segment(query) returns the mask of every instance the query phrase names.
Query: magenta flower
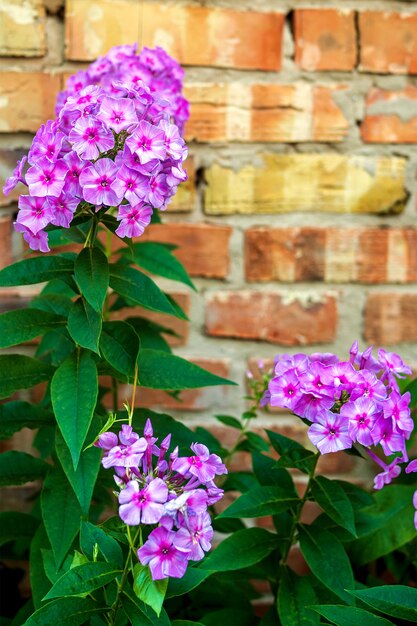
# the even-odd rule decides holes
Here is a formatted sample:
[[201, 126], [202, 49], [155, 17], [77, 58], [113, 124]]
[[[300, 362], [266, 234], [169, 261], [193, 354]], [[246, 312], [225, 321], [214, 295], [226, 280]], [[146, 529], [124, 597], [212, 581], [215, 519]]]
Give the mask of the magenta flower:
[[138, 155], [141, 164], [144, 164], [154, 159], [163, 160], [166, 155], [166, 151], [164, 139], [164, 132], [147, 122], [142, 120], [132, 135], [127, 138], [126, 144], [132, 152]]
[[176, 160], [184, 160], [187, 152], [184, 141], [180, 136], [177, 126], [171, 124], [165, 120], [162, 120], [159, 124], [159, 128], [164, 132], [165, 140], [165, 146], [167, 154]]
[[311, 441], [319, 450], [323, 454], [349, 448], [352, 446], [352, 440], [348, 433], [348, 423], [342, 416], [335, 414], [328, 410], [323, 410], [316, 415], [316, 422], [311, 425], [308, 431], [308, 436]]
[[405, 470], [406, 473], [409, 474], [407, 473], [417, 472], [417, 459], [413, 459], [408, 465]]
[[65, 134], [56, 128], [56, 122], [48, 121], [46, 125], [42, 125], [35, 137], [28, 155], [28, 159], [31, 164], [36, 163], [40, 158], [45, 158], [54, 163], [58, 158], [62, 148], [63, 143], [65, 139]]
[[204, 557], [204, 553], [211, 549], [211, 541], [213, 537], [213, 529], [211, 525], [211, 519], [208, 512], [205, 512], [201, 515], [195, 515], [188, 518], [180, 528], [176, 534], [174, 541], [175, 546], [180, 549], [184, 549], [188, 551], [187, 558], [194, 561], [200, 560]]
[[161, 173], [151, 177], [149, 181], [149, 201], [152, 206], [163, 210], [169, 198], [169, 190], [168, 186], [166, 182], [166, 176]]
[[65, 228], [69, 228], [71, 222], [74, 214], [79, 203], [79, 199], [67, 193], [61, 193], [60, 197], [48, 197], [46, 200], [48, 205], [52, 212], [51, 223], [57, 226], [61, 226]]
[[185, 457], [179, 457], [172, 463], [172, 468], [187, 478], [193, 476], [197, 478], [202, 484], [212, 481], [216, 474], [228, 473], [225, 466], [218, 455], [210, 454], [208, 448], [202, 444], [195, 443], [190, 446], [193, 452], [195, 452], [195, 456]]
[[3, 188], [4, 195], [8, 195], [17, 185], [20, 182], [26, 184], [23, 174], [23, 170], [28, 160], [28, 156], [24, 155], [21, 160], [17, 162], [17, 165], [13, 172], [12, 176], [7, 179], [6, 183]]
[[128, 204], [124, 205], [120, 205], [117, 218], [121, 223], [115, 232], [120, 237], [137, 237], [143, 234], [146, 227], [150, 222], [152, 214], [152, 208], [146, 205], [138, 205], [133, 207]]
[[77, 154], [84, 159], [97, 159], [100, 153], [111, 149], [114, 145], [114, 138], [112, 133], [97, 119], [92, 116], [79, 118], [72, 129], [69, 134], [69, 140]]
[[71, 151], [64, 156], [64, 160], [67, 164], [68, 170], [65, 180], [65, 189], [67, 193], [76, 196], [80, 198], [82, 197], [82, 189], [79, 180], [80, 175], [87, 162], [80, 159], [76, 152]]
[[374, 488], [378, 490], [382, 489], [384, 485], [391, 483], [393, 479], [397, 477], [401, 473], [401, 469], [397, 464], [402, 460], [401, 457], [396, 457], [393, 462], [389, 465], [385, 466], [385, 470], [374, 477]]
[[111, 159], [107, 158], [102, 158], [89, 167], [82, 170], [80, 177], [80, 183], [83, 192], [83, 196], [86, 201], [96, 205], [104, 205], [114, 206], [118, 205], [121, 199], [118, 195], [114, 188], [114, 183], [117, 173], [117, 167]]
[[414, 427], [414, 422], [411, 417], [409, 404], [411, 399], [410, 393], [408, 392], [403, 395], [401, 395], [395, 391], [393, 391], [383, 406], [385, 420], [391, 418], [395, 430], [404, 433], [408, 437]]
[[168, 496], [168, 488], [165, 482], [159, 478], [152, 479], [142, 490], [137, 480], [128, 481], [126, 488], [121, 491], [119, 495], [119, 514], [122, 520], [127, 524], [135, 527], [141, 523], [146, 524], [156, 524], [165, 513], [164, 505]]
[[394, 374], [398, 377], [402, 378], [406, 375], [412, 373], [411, 368], [405, 364], [401, 358], [398, 354], [392, 352], [390, 353], [381, 348], [378, 351], [378, 355], [379, 361], [386, 371]]
[[103, 120], [107, 127], [113, 129], [118, 134], [123, 130], [131, 130], [138, 124], [138, 120], [132, 100], [124, 98], [105, 97], [102, 101], [98, 115]]
[[34, 197], [26, 195], [20, 195], [18, 202], [19, 210], [16, 223], [20, 223], [24, 226], [34, 235], [46, 227], [50, 223], [53, 216], [52, 211], [48, 203], [44, 197]]
[[110, 449], [107, 455], [103, 458], [102, 463], [105, 468], [114, 467], [125, 467], [127, 468], [139, 466], [147, 446], [147, 442], [144, 438], [140, 438], [129, 446], [116, 446]]
[[413, 505], [416, 510], [415, 512], [414, 519], [414, 524], [417, 531], [417, 489], [414, 493], [413, 498]]
[[269, 387], [270, 395], [270, 402], [271, 406], [280, 406], [294, 410], [297, 403], [303, 395], [300, 387], [299, 378], [292, 369], [285, 374], [276, 377], [272, 379]]
[[133, 206], [139, 204], [146, 195], [147, 191], [149, 188], [149, 178], [130, 168], [123, 164], [118, 172], [113, 187], [119, 198], [124, 198]]
[[174, 545], [176, 533], [160, 526], [152, 531], [144, 545], [138, 551], [138, 557], [143, 566], [149, 564], [153, 580], [158, 580], [169, 577], [180, 578], [184, 576], [188, 563], [187, 553], [183, 548], [179, 548]]
[[377, 405], [371, 400], [367, 398], [359, 398], [355, 401], [346, 403], [340, 408], [340, 415], [349, 420], [348, 432], [349, 436], [353, 441], [357, 441], [364, 446], [372, 446], [374, 442], [372, 432], [376, 418], [381, 411]]
[[98, 438], [94, 445], [103, 449], [104, 450], [109, 450], [114, 447], [118, 445], [119, 442], [116, 434], [109, 431], [100, 434]]
[[65, 162], [62, 158], [53, 164], [47, 158], [42, 158], [26, 172], [26, 181], [28, 185], [31, 196], [54, 196], [58, 197], [61, 193], [64, 186], [64, 182], [68, 169]]
[[25, 241], [26, 241], [32, 250], [43, 252], [49, 252], [50, 250], [48, 243], [48, 235], [44, 230], [40, 230], [34, 233], [22, 223], [16, 222], [15, 221], [14, 226], [17, 232], [21, 232]]

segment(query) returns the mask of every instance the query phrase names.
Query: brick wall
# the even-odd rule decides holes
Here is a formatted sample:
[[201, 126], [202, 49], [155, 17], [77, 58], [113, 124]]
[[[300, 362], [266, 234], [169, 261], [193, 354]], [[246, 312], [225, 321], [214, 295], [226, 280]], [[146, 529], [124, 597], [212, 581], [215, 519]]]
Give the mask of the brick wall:
[[[173, 291], [190, 310], [191, 324], [180, 328], [184, 336], [175, 349], [221, 375], [228, 375], [242, 385], [249, 359], [271, 359], [277, 351], [336, 351], [343, 356], [355, 338], [400, 351], [406, 360], [417, 364], [417, 232], [416, 209], [417, 138], [417, 7], [414, 2], [387, 0], [200, 0], [154, 2], [149, 0], [10, 0], [0, 6], [0, 183], [8, 176], [21, 152], [29, 146], [33, 132], [52, 114], [55, 98], [66, 77], [115, 45], [136, 41], [145, 45], [162, 45], [187, 68], [186, 90], [193, 113], [186, 132], [190, 147], [189, 180], [166, 215], [165, 224], [148, 230], [145, 237], [179, 244], [178, 257], [184, 262], [199, 288], [198, 294]], [[243, 386], [238, 389], [211, 389], [185, 393], [183, 406], [164, 394], [145, 392], [138, 395], [141, 403], [177, 412], [190, 424], [211, 424], [213, 412], [238, 414], [243, 408]], [[16, 196], [0, 199], [1, 267], [19, 254], [19, 239], [12, 235], [11, 220], [16, 208]], [[306, 434], [283, 412], [264, 415], [258, 424]], [[1, 309], [27, 301], [27, 291], [2, 292]], [[337, 464], [328, 461], [328, 472], [354, 470]]]

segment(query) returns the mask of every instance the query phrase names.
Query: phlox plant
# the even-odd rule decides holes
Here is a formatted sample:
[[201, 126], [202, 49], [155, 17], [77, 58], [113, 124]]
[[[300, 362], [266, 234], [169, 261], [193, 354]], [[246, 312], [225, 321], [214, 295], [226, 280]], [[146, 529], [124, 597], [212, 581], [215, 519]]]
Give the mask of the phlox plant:
[[[28, 152], [6, 184], [6, 193], [20, 182], [27, 187], [21, 196], [15, 226], [31, 249], [24, 259], [0, 271], [0, 287], [43, 284], [27, 307], [0, 314], [0, 376], [0, 438], [7, 439], [23, 428], [33, 429], [35, 454], [9, 450], [0, 455], [0, 481], [3, 486], [32, 483], [31, 497], [23, 510], [0, 512], [1, 557], [8, 562], [29, 560], [32, 598], [0, 619], [0, 625], [132, 626], [313, 626], [320, 624], [384, 626], [417, 622], [417, 555], [414, 426], [411, 408], [417, 404], [417, 385], [408, 378], [411, 371], [398, 355], [382, 350], [360, 352], [356, 342], [343, 362], [335, 354], [280, 355], [270, 373], [261, 363], [259, 376], [249, 379], [248, 407], [241, 418], [224, 414], [215, 417], [237, 435], [230, 450], [204, 427], [192, 430], [167, 415], [136, 407], [143, 387], [164, 390], [180, 400], [182, 389], [230, 383], [173, 354], [166, 337], [173, 331], [146, 318], [146, 310], [187, 320], [185, 312], [153, 279], [159, 276], [195, 287], [169, 245], [139, 239], [149, 224], [157, 221], [186, 175], [183, 164], [187, 151], [182, 135], [189, 108], [182, 95], [182, 69], [162, 51], [120, 46], [69, 80], [66, 90], [58, 96], [56, 116], [38, 131]], [[278, 431], [255, 432], [252, 426], [260, 410], [272, 406], [294, 412], [306, 425], [308, 445], [304, 446]], [[331, 480], [320, 473], [320, 459], [331, 453], [356, 455], [366, 485], [371, 467], [379, 466], [373, 492], [351, 481]], [[250, 457], [250, 471], [232, 470], [237, 453]], [[294, 549], [299, 550], [304, 563], [302, 571], [293, 565]], [[308, 522], [305, 514], [314, 502], [316, 517]], [[33, 354], [26, 345], [39, 337]]]

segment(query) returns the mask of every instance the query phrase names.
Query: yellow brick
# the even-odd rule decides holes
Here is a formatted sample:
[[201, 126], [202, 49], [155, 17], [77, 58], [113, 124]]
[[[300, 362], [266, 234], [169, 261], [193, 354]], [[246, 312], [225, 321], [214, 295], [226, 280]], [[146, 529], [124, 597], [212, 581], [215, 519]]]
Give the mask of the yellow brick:
[[0, 5], [0, 56], [16, 56], [37, 57], [42, 56], [46, 53], [45, 32], [45, 10], [40, 0], [1, 0]]
[[308, 154], [280, 155], [267, 153], [256, 157], [261, 162], [260, 166], [247, 165], [237, 171], [215, 164], [206, 171], [207, 186], [205, 200], [205, 213], [210, 214], [250, 214], [263, 213], [268, 214], [298, 211], [302, 212], [369, 213], [397, 213], [403, 210], [407, 197], [407, 193], [404, 186], [406, 159], [394, 157], [379, 157], [351, 156], [328, 154]]

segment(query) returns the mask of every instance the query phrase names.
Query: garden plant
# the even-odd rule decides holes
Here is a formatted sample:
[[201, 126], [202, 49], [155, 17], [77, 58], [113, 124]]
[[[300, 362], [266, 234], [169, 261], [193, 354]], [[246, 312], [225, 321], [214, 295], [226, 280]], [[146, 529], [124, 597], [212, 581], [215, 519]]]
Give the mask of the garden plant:
[[[30, 512], [12, 511], [0, 513], [2, 559], [29, 559], [32, 597], [14, 616], [0, 618], [0, 624], [50, 625], [187, 626], [195, 625], [286, 626], [326, 624], [378, 626], [417, 623], [417, 490], [413, 409], [417, 404], [417, 386], [401, 357], [382, 348], [361, 350], [355, 341], [345, 359], [329, 353], [278, 355], [270, 372], [260, 363], [258, 377], [248, 376], [247, 409], [243, 415], [216, 415], [219, 422], [235, 431], [235, 443], [229, 450], [204, 427], [193, 431], [167, 415], [135, 407], [142, 387], [165, 390], [181, 400], [180, 390], [231, 383], [173, 354], [165, 336], [172, 331], [138, 314], [137, 308], [187, 319], [183, 310], [152, 278], [161, 276], [195, 288], [171, 245], [139, 240], [148, 225], [157, 221], [187, 174], [182, 166], [188, 152], [182, 134], [189, 107], [182, 95], [182, 69], [163, 51], [120, 46], [68, 80], [67, 89], [58, 96], [56, 118], [40, 128], [29, 151], [6, 184], [6, 193], [22, 182], [28, 190], [20, 196], [16, 227], [31, 250], [26, 258], [0, 271], [0, 287], [44, 284], [28, 307], [0, 314], [0, 346], [8, 351], [0, 356], [0, 436], [7, 439], [24, 427], [33, 429], [37, 456], [10, 450], [0, 456], [1, 486], [37, 481]], [[261, 436], [251, 427], [260, 411], [277, 406], [293, 412], [304, 422], [311, 445], [306, 447], [274, 430]], [[318, 460], [329, 452], [360, 456], [365, 478], [374, 472], [374, 491], [350, 482], [329, 479], [317, 472]], [[237, 452], [251, 457], [251, 471], [230, 471]], [[9, 349], [40, 337], [34, 357]], [[294, 547], [300, 551], [306, 568], [302, 575], [291, 565]], [[317, 507], [318, 515], [307, 523], [302, 515], [312, 501]], [[129, 400], [119, 397], [120, 385], [129, 385]], [[221, 499], [226, 492], [233, 501], [226, 506]], [[123, 311], [123, 320], [113, 318]]]

